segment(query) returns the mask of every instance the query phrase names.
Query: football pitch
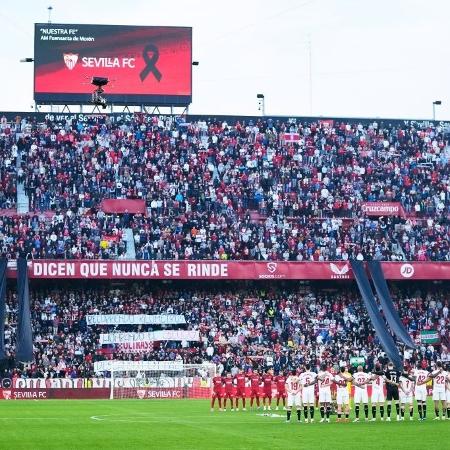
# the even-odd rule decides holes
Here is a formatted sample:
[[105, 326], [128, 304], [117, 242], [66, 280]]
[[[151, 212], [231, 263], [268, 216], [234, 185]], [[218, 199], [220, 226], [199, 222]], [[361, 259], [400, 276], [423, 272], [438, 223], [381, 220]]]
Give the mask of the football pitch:
[[450, 421], [433, 421], [434, 411], [430, 400], [428, 406], [428, 419], [424, 422], [418, 422], [416, 412], [412, 423], [406, 417], [404, 422], [392, 422], [378, 422], [334, 423], [336, 416], [332, 416], [331, 423], [318, 423], [320, 416], [317, 409], [315, 414], [316, 422], [312, 424], [298, 423], [294, 413], [291, 423], [285, 423], [285, 411], [271, 411], [272, 416], [263, 416], [263, 411], [209, 412], [209, 401], [201, 400], [31, 400], [27, 401], [2, 401], [0, 408], [0, 449], [127, 449], [271, 449], [410, 449], [450, 449]]

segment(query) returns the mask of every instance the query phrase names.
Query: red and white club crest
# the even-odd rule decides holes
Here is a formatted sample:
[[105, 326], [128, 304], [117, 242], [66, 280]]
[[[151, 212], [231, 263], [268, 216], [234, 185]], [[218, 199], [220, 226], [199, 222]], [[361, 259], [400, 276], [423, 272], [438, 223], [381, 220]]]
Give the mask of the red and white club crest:
[[332, 263], [330, 263], [330, 268], [332, 272], [336, 275], [340, 275], [341, 276], [345, 275], [349, 272], [349, 268], [348, 264], [346, 264], [341, 268], [339, 268], [336, 264]]
[[4, 390], [2, 391], [3, 393], [3, 397], [6, 401], [7, 400], [11, 399], [11, 395], [12, 391], [10, 390]]
[[269, 263], [267, 263], [267, 269], [272, 275], [277, 269], [277, 263], [271, 262]]
[[137, 391], [137, 395], [139, 399], [144, 399], [146, 394], [146, 390], [142, 389], [138, 389]]
[[64, 53], [63, 55], [65, 64], [69, 70], [72, 70], [75, 66], [78, 60], [78, 54], [68, 53]]

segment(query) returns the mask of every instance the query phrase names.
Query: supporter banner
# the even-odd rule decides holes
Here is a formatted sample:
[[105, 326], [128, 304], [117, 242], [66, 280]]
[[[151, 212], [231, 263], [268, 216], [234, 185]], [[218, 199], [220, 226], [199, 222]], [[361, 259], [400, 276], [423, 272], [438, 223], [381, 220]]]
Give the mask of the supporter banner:
[[129, 354], [136, 353], [140, 353], [151, 352], [153, 349], [153, 345], [154, 345], [153, 341], [134, 341], [130, 342], [115, 344], [115, 351]]
[[350, 364], [354, 367], [356, 367], [360, 365], [364, 367], [365, 363], [365, 358], [363, 357], [351, 357], [350, 360]]
[[141, 324], [164, 325], [185, 324], [186, 322], [184, 315], [174, 314], [162, 314], [154, 315], [138, 314], [134, 315], [120, 314], [96, 314], [92, 315], [87, 315], [86, 318], [87, 325], [127, 325], [136, 324], [141, 325]]
[[108, 100], [115, 104], [126, 104], [132, 102], [166, 105], [185, 105], [191, 102], [192, 44], [192, 29], [187, 27], [117, 26], [113, 25], [85, 24], [57, 24], [37, 23], [35, 27], [34, 54], [34, 97], [37, 102], [48, 103], [68, 102], [85, 103], [90, 101], [93, 88], [89, 81], [94, 77], [109, 78], [110, 82], [105, 88], [105, 93]]
[[121, 214], [125, 213], [136, 214], [146, 214], [146, 209], [145, 200], [121, 199], [105, 199], [101, 201], [100, 209], [106, 213], [114, 213]]
[[298, 133], [284, 133], [284, 134], [283, 138], [285, 143], [296, 143], [300, 142], [300, 134]]
[[100, 334], [100, 344], [104, 345], [109, 344], [124, 344], [141, 343], [144, 341], [148, 342], [161, 341], [200, 341], [200, 336], [199, 331], [191, 330], [159, 330], [161, 331], [147, 332], [131, 332]]
[[[268, 279], [272, 280], [283, 279], [306, 280], [342, 280], [354, 278], [349, 261], [319, 262], [292, 262], [228, 261], [112, 261], [84, 260], [80, 261], [62, 260], [34, 260], [29, 263], [29, 278], [44, 279], [196, 279], [226, 279], [230, 280], [245, 279]], [[450, 279], [450, 262], [381, 262], [382, 268], [386, 279], [391, 280], [435, 280]], [[8, 276], [14, 276], [14, 271], [9, 270]]]
[[397, 202], [363, 202], [361, 205], [361, 209], [366, 215], [371, 216], [398, 216], [403, 217], [405, 216], [405, 212], [401, 203]]
[[116, 371], [181, 371], [184, 369], [182, 361], [131, 361], [109, 360], [101, 361], [94, 362], [94, 371], [97, 372], [111, 371], [112, 369]]
[[437, 330], [424, 330], [420, 332], [420, 339], [421, 343], [430, 344], [439, 344], [440, 342], [440, 338], [439, 334]]
[[324, 120], [318, 120], [318, 123], [326, 128], [333, 128], [334, 124], [334, 120], [332, 119], [328, 119]]

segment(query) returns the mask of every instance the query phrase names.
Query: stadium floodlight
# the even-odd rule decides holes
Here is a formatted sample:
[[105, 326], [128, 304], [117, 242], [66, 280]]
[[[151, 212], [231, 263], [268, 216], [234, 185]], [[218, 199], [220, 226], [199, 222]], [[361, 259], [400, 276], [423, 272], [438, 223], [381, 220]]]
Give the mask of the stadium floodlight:
[[265, 98], [264, 94], [259, 93], [256, 95], [258, 102], [258, 111], [261, 111], [261, 115], [264, 116], [265, 116]]
[[34, 62], [34, 58], [27, 57], [29, 58], [24, 58], [20, 59], [20, 63], [21, 62], [25, 63]]
[[440, 100], [435, 100], [437, 101], [433, 101], [433, 122], [435, 119], [435, 107], [441, 105], [442, 103], [442, 101]]

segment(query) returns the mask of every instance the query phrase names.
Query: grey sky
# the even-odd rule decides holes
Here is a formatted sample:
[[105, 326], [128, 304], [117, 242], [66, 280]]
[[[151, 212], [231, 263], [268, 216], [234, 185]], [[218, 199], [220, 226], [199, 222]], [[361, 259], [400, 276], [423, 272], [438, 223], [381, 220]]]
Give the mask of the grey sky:
[[[433, 100], [440, 99], [444, 104], [437, 109], [437, 119], [450, 119], [450, 6], [447, 0], [340, 0], [284, 0], [280, 1], [256, 0], [225, 1], [205, 0], [89, 0], [23, 0], [14, 2], [2, 2], [0, 13], [0, 40], [2, 47], [0, 54], [0, 83], [2, 87], [0, 110], [29, 110], [32, 102], [32, 64], [19, 64], [20, 57], [33, 56], [33, 22], [47, 22], [47, 6], [53, 5], [53, 23], [87, 23], [192, 26], [194, 38], [193, 56], [201, 65], [193, 68], [193, 102], [190, 109], [192, 113], [257, 114], [256, 92], [264, 93], [266, 97], [266, 115], [307, 115], [373, 117], [431, 118]], [[308, 54], [308, 35], [312, 43], [312, 112], [310, 106]]]

